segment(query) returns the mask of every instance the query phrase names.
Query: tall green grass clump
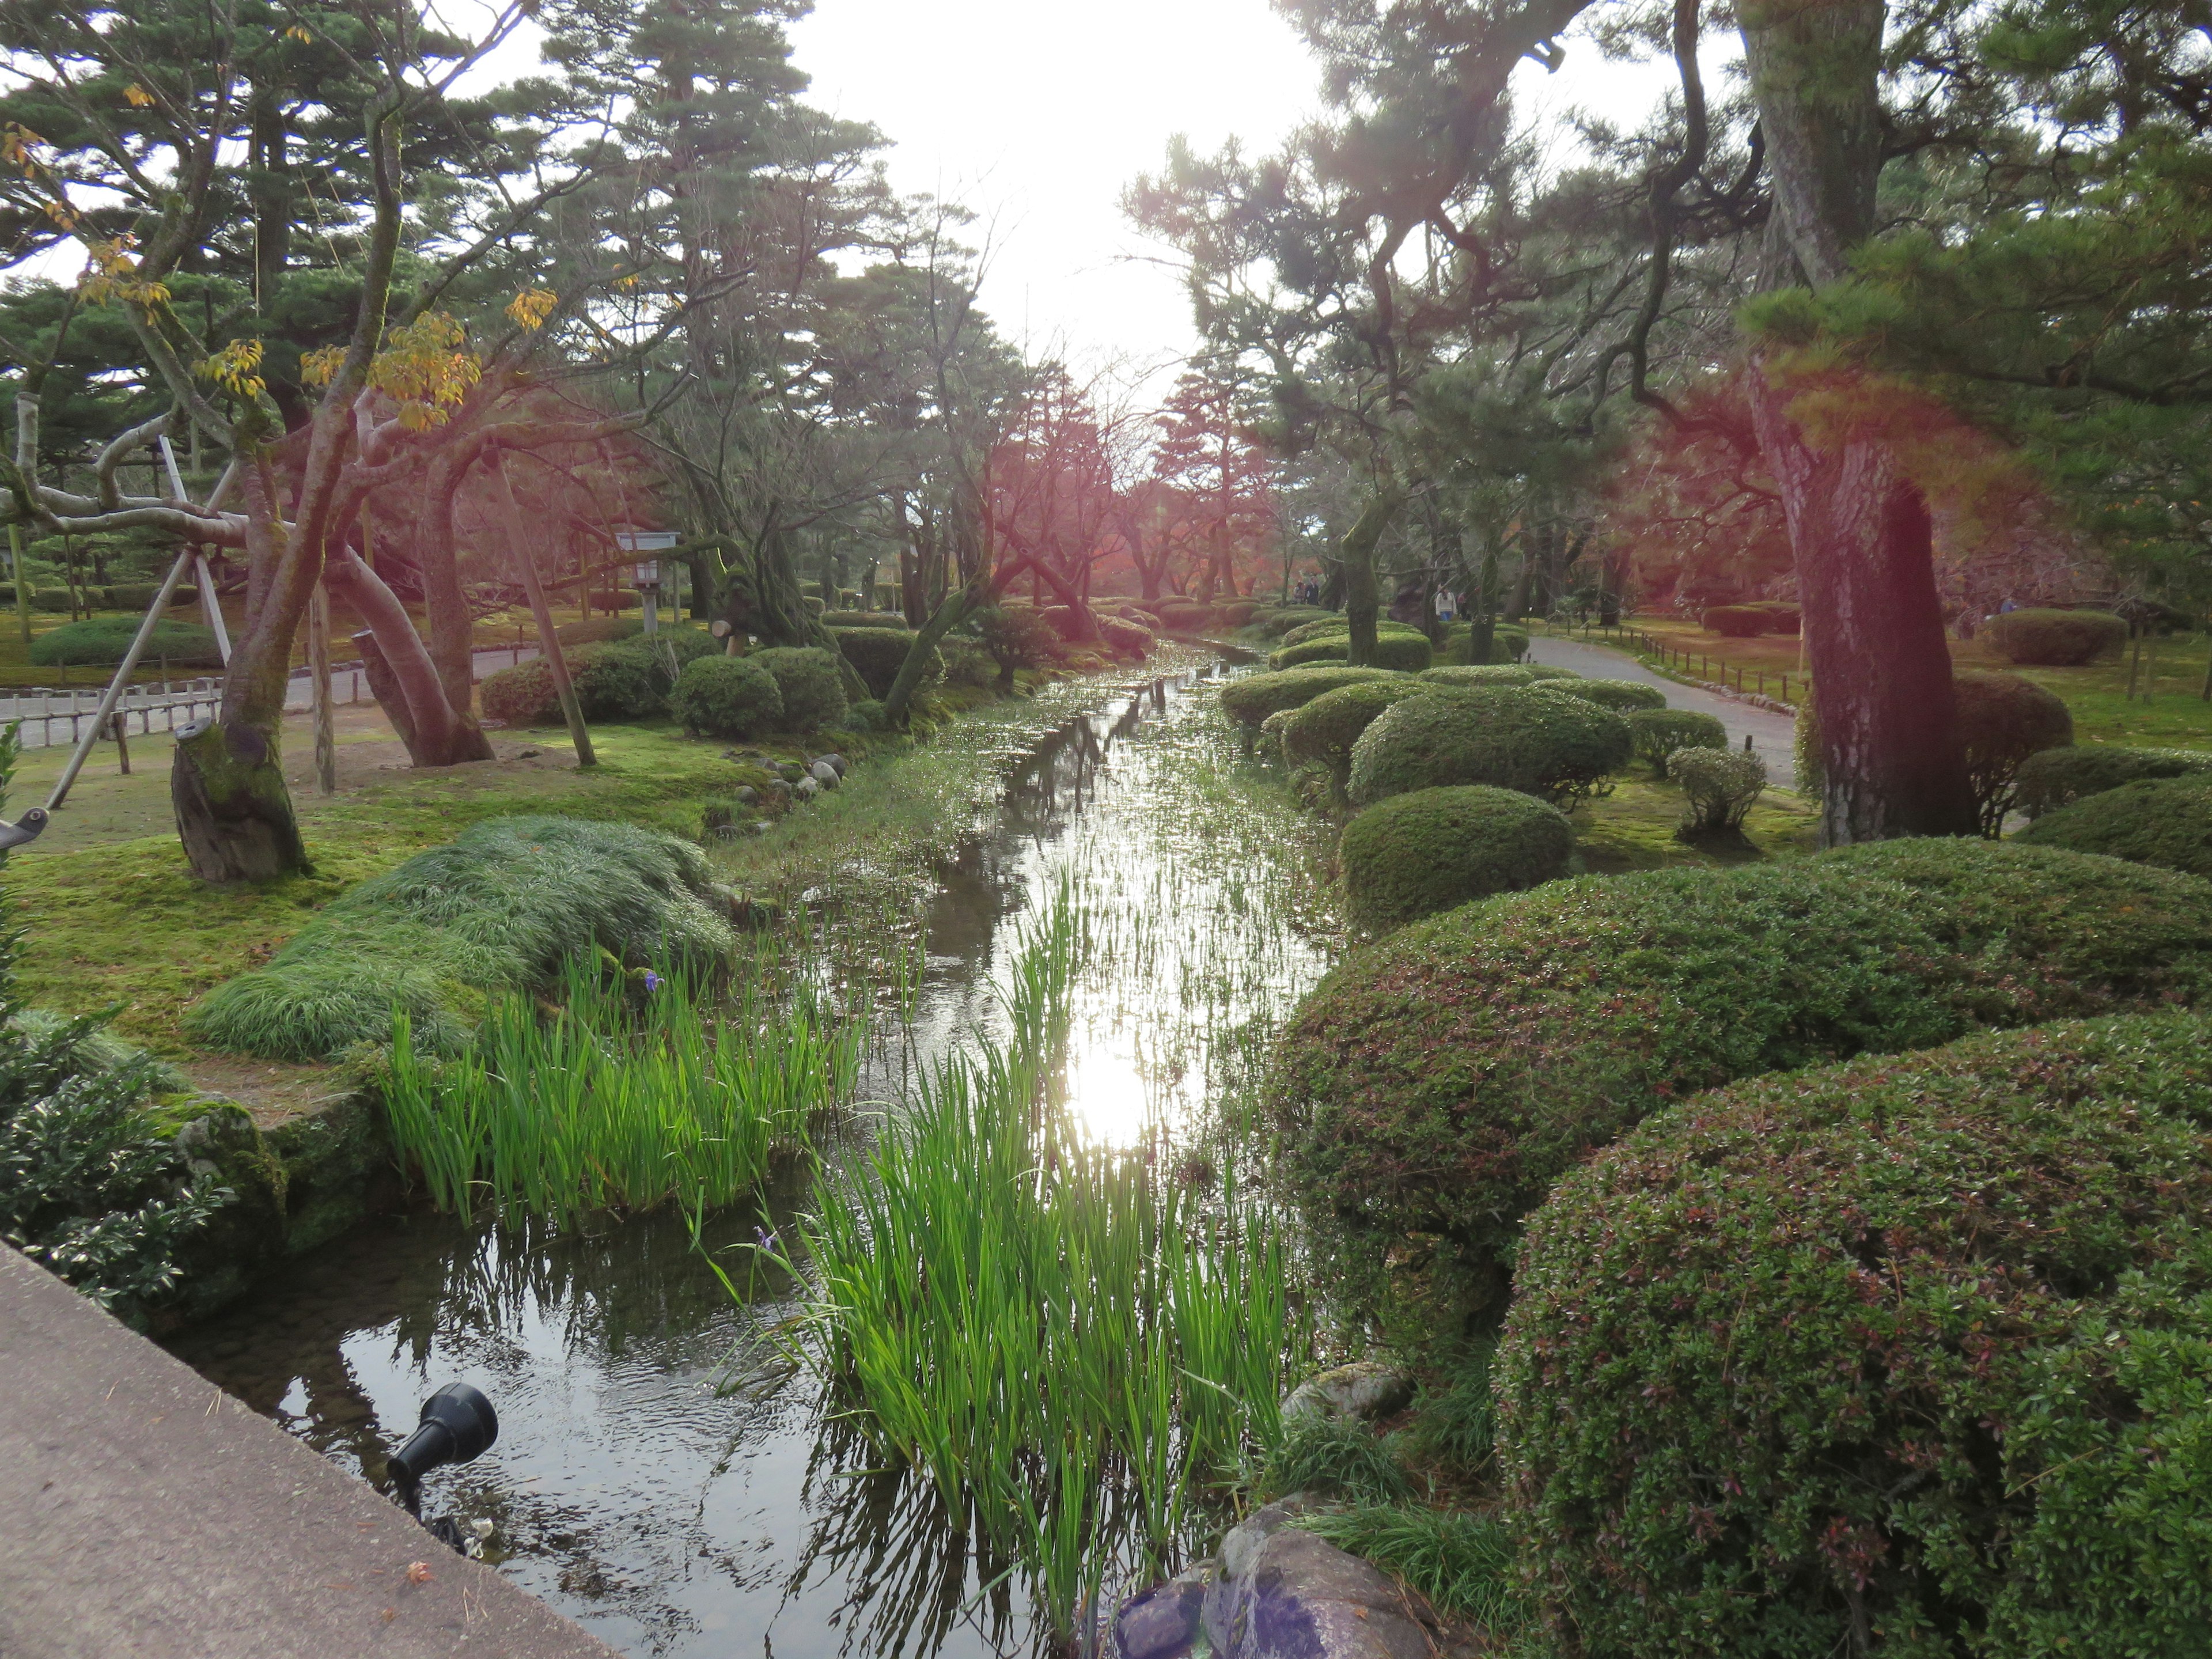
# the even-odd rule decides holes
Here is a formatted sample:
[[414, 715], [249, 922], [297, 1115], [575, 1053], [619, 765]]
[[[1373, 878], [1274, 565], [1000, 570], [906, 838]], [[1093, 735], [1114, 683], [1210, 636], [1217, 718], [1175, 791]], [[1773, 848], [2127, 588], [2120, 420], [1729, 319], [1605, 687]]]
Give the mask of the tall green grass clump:
[[566, 1221], [594, 1211], [641, 1211], [672, 1199], [694, 1212], [732, 1202], [757, 1187], [777, 1156], [805, 1148], [814, 1121], [849, 1097], [861, 1048], [854, 1027], [839, 1028], [804, 997], [787, 1008], [746, 994], [732, 1006], [717, 1006], [690, 976], [677, 972], [621, 975], [610, 986], [576, 962], [565, 972], [560, 1010], [548, 1018], [526, 995], [495, 1002], [472, 1048], [445, 1061], [419, 1053], [408, 1015], [396, 1012], [383, 1096], [402, 1160], [419, 1169], [434, 1204], [465, 1215], [485, 1205]]
[[1303, 1328], [1288, 1297], [1285, 1249], [1270, 1218], [1230, 1198], [1225, 1214], [1211, 1211], [1170, 1173], [1169, 1159], [1088, 1141], [1043, 1085], [1056, 1036], [1063, 1036], [1074, 932], [1063, 907], [1015, 972], [1012, 1045], [983, 1045], [941, 1063], [859, 1169], [824, 1181], [805, 1239], [818, 1284], [814, 1359], [853, 1401], [853, 1416], [880, 1456], [909, 1465], [933, 1483], [949, 1510], [1025, 1565], [1048, 1614], [1064, 1632], [1118, 1543], [1134, 1543], [1151, 1563], [1189, 1534], [1193, 1502], [1208, 1484], [1231, 1479], [1255, 1444], [1273, 1442], [1286, 1364], [1302, 1345]]
[[1495, 1520], [1470, 1513], [1419, 1505], [1363, 1504], [1300, 1515], [1292, 1523], [1368, 1560], [1402, 1580], [1445, 1616], [1495, 1627], [1516, 1622], [1511, 1548], [1504, 1527]]
[[492, 998], [550, 989], [567, 961], [606, 951], [632, 967], [662, 961], [702, 969], [723, 963], [736, 945], [727, 905], [700, 849], [667, 833], [620, 823], [528, 815], [486, 822], [343, 894], [263, 967], [222, 984], [185, 1017], [187, 1032], [212, 1048], [283, 1060], [317, 1060], [390, 1036], [395, 1010], [406, 1015], [416, 1049], [452, 1054], [465, 1047], [469, 1026]]

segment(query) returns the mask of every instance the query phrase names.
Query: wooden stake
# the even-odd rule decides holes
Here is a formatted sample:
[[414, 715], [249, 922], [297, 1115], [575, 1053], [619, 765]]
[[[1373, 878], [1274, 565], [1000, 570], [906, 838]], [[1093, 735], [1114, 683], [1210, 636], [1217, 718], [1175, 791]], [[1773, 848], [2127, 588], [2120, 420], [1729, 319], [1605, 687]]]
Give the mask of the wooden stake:
[[325, 584], [319, 579], [312, 592], [308, 617], [308, 651], [313, 699], [315, 763], [319, 792], [325, 795], [335, 794], [336, 781], [334, 716], [331, 679], [329, 599]]
[[127, 716], [123, 711], [118, 711], [111, 716], [112, 737], [118, 749], [120, 775], [131, 776], [131, 766], [126, 738]]
[[580, 767], [595, 766], [596, 758], [538, 573], [522, 536], [520, 512], [505, 470], [503, 455], [490, 465], [491, 478], [500, 491], [503, 514], [503, 527], [510, 552], [523, 582], [549, 668]]

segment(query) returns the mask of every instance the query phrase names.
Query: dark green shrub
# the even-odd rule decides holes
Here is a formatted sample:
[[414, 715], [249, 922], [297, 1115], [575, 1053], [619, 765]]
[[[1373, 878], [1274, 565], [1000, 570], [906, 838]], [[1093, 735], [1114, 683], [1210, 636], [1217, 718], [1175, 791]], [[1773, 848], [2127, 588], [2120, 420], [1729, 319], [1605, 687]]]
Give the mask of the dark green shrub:
[[[1291, 627], [1280, 636], [1283, 647], [1295, 647], [1318, 639], [1332, 637], [1348, 639], [1350, 626], [1348, 620], [1340, 613], [1324, 612], [1311, 620]], [[1414, 627], [1389, 619], [1377, 617], [1376, 634], [1419, 635], [1422, 632]]]
[[830, 629], [906, 629], [910, 627], [902, 613], [896, 611], [831, 611], [824, 612], [821, 621]]
[[[142, 614], [150, 607], [160, 595], [161, 585], [157, 582], [114, 584], [106, 591], [108, 602], [114, 608]], [[197, 602], [197, 587], [191, 583], [180, 583], [170, 596], [170, 609]], [[13, 605], [13, 592], [9, 591], [0, 596], [0, 604]]]
[[1292, 605], [1267, 609], [1256, 614], [1249, 626], [1252, 630], [1267, 636], [1283, 640], [1292, 631], [1309, 623], [1342, 619], [1340, 614], [1316, 607]]
[[1494, 893], [1529, 888], [1567, 874], [1573, 852], [1573, 828], [1559, 811], [1525, 793], [1485, 785], [1419, 790], [1392, 796], [1352, 817], [1341, 834], [1339, 854], [1348, 908], [1355, 924], [1379, 933]]
[[2015, 804], [2030, 819], [2138, 779], [2173, 777], [2212, 771], [2212, 752], [2098, 744], [2048, 749], [2030, 757], [2022, 765], [2015, 779]]
[[1526, 656], [1530, 637], [1527, 629], [1503, 623], [1492, 624], [1493, 642], [1500, 647], [1510, 660], [1517, 662]]
[[1661, 871], [1559, 882], [1419, 921], [1346, 960], [1307, 1000], [1280, 1045], [1272, 1091], [1295, 1170], [1343, 1213], [1388, 1230], [1448, 1235], [1479, 1261], [1510, 1249], [1520, 1220], [1567, 1168], [1666, 1103], [1737, 1079], [1851, 1056], [1934, 1047], [1973, 1030], [2198, 1000], [2212, 989], [2212, 883], [2112, 860], [2008, 843], [1930, 839], [1859, 845], [1775, 865]]
[[556, 628], [556, 636], [563, 646], [573, 647], [629, 640], [641, 636], [643, 628], [642, 618], [606, 617], [603, 617], [564, 623]]
[[665, 696], [674, 678], [641, 639], [585, 646], [568, 654], [572, 679], [582, 714], [587, 721], [638, 720], [659, 715], [665, 711]]
[[2066, 703], [2054, 693], [2019, 675], [1971, 671], [1954, 672], [1954, 684], [1969, 774], [1984, 835], [1994, 838], [2002, 833], [2004, 820], [2015, 806], [2020, 769], [2034, 753], [2071, 745], [2074, 724]]
[[1705, 630], [1725, 637], [1738, 638], [1753, 637], [1775, 629], [1775, 619], [1768, 611], [1753, 605], [1733, 605], [1710, 607], [1703, 611], [1699, 619], [1700, 626]]
[[2212, 775], [2197, 775], [2130, 782], [2043, 816], [2015, 838], [2021, 842], [2108, 856], [2212, 878]]
[[[39, 665], [114, 665], [121, 661], [142, 620], [137, 617], [106, 617], [70, 623], [37, 636], [29, 647], [29, 661]], [[212, 631], [205, 627], [164, 619], [157, 622], [141, 661], [151, 665], [165, 659], [173, 667], [222, 667], [222, 659]]]
[[947, 685], [987, 688], [996, 683], [999, 667], [981, 640], [949, 635], [942, 639], [937, 651], [943, 663], [943, 679]]
[[[1410, 629], [1401, 633], [1378, 633], [1373, 666], [1403, 672], [1419, 672], [1430, 667], [1433, 650], [1426, 636]], [[1329, 661], [1346, 661], [1350, 649], [1348, 635], [1323, 635], [1276, 651], [1269, 658], [1270, 667], [1279, 670]]]
[[1692, 749], [1722, 750], [1729, 747], [1726, 728], [1719, 718], [1703, 713], [1662, 708], [1631, 710], [1624, 716], [1629, 726], [1636, 756], [1651, 765], [1656, 777], [1667, 777], [1670, 757], [1680, 751]]
[[1686, 815], [1676, 832], [1679, 838], [1693, 841], [1714, 837], [1741, 840], [1742, 822], [1767, 785], [1767, 769], [1762, 758], [1754, 752], [1723, 748], [1696, 748], [1678, 752], [1669, 769], [1685, 793]]
[[775, 678], [782, 702], [784, 729], [802, 735], [841, 724], [848, 708], [835, 654], [821, 647], [781, 647], [756, 651], [747, 659], [767, 671]]
[[670, 711], [691, 734], [734, 739], [753, 738], [781, 728], [784, 715], [781, 690], [774, 676], [752, 658], [722, 655], [701, 657], [686, 665], [667, 698]]
[[1399, 702], [1371, 723], [1354, 746], [1347, 789], [1352, 800], [1364, 805], [1413, 790], [1464, 784], [1486, 784], [1531, 794], [1553, 803], [1573, 802], [1601, 787], [1603, 779], [1628, 763], [1632, 751], [1628, 730], [1621, 717], [1561, 691], [1540, 687], [1443, 688], [1436, 695]]
[[1525, 687], [1538, 683], [1538, 677], [1524, 665], [1517, 664], [1464, 665], [1455, 664], [1424, 670], [1418, 678], [1425, 683], [1464, 687], [1470, 686]]
[[64, 587], [34, 587], [32, 595], [32, 608], [36, 611], [47, 614], [65, 613], [75, 608], [70, 590]]
[[1579, 678], [1561, 684], [1561, 689], [1574, 696], [1620, 713], [1659, 709], [1666, 707], [1666, 695], [1656, 687], [1643, 684], [1607, 679]]
[[1292, 765], [1318, 765], [1328, 769], [1339, 790], [1347, 778], [1352, 746], [1365, 726], [1394, 702], [1422, 692], [1419, 682], [1402, 677], [1364, 681], [1328, 691], [1300, 706], [1282, 712], [1281, 743], [1284, 757]]
[[1981, 636], [2008, 661], [2024, 665], [2077, 665], [2121, 650], [2130, 635], [2125, 620], [2108, 611], [2026, 609], [1999, 614], [1984, 623]]
[[543, 815], [492, 819], [343, 893], [263, 967], [225, 981], [187, 1012], [185, 1026], [195, 1040], [222, 1050], [298, 1061], [331, 1057], [359, 1042], [387, 1041], [394, 1010], [409, 1014], [421, 1049], [452, 1049], [465, 1039], [465, 1023], [496, 993], [547, 990], [569, 957], [605, 949], [634, 967], [669, 960], [704, 968], [720, 965], [733, 945], [726, 895], [716, 889], [701, 849], [672, 835], [630, 825]]
[[973, 625], [981, 643], [997, 665], [1000, 686], [1011, 688], [1017, 670], [1042, 668], [1054, 661], [1060, 641], [1036, 610], [1026, 606], [1006, 605], [987, 609], [975, 614]]
[[1300, 712], [1297, 708], [1285, 708], [1269, 714], [1260, 725], [1256, 747], [1262, 755], [1273, 759], [1288, 759], [1284, 751], [1284, 738], [1289, 726]]
[[[917, 636], [911, 631], [883, 628], [834, 628], [831, 634], [844, 658], [860, 677], [872, 698], [879, 701], [887, 696], [896, 676], [904, 665]], [[941, 653], [933, 651], [923, 676], [925, 683], [943, 678], [945, 665]]]
[[516, 664], [486, 677], [479, 685], [480, 706], [483, 718], [513, 729], [557, 723], [561, 719], [556, 691], [550, 666], [542, 657]]
[[1256, 729], [1272, 713], [1299, 707], [1338, 687], [1395, 678], [1386, 671], [1375, 668], [1353, 668], [1340, 665], [1308, 667], [1285, 672], [1254, 673], [1227, 684], [1220, 692], [1223, 709], [1243, 726]]
[[2171, 1655], [2202, 1651], [2212, 1594], [2212, 1399], [2203, 1387], [2212, 1343], [2212, 1030], [2198, 1017], [2154, 1015], [1973, 1036], [1944, 1048], [1750, 1082], [1688, 1101], [1565, 1179], [1528, 1224], [1498, 1370], [1501, 1452], [1525, 1570], [1577, 1651], [1627, 1656], [2056, 1655]]

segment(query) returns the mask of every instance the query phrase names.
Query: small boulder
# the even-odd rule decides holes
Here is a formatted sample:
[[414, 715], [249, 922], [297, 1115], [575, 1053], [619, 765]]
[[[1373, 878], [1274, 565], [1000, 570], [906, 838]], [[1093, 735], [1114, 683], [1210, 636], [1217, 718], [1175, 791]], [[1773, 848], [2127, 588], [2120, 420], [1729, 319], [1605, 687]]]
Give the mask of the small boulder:
[[1307, 1415], [1324, 1417], [1342, 1416], [1372, 1421], [1391, 1416], [1411, 1403], [1414, 1392], [1413, 1380], [1404, 1373], [1377, 1361], [1358, 1361], [1322, 1372], [1299, 1385], [1283, 1401], [1280, 1413], [1285, 1419]]
[[811, 801], [822, 794], [822, 787], [817, 780], [811, 776], [803, 776], [791, 786], [791, 793], [795, 801]]
[[847, 775], [848, 763], [841, 754], [832, 752], [817, 757], [813, 764], [818, 766], [825, 764], [834, 768], [841, 780]]
[[824, 791], [836, 789], [842, 780], [842, 773], [826, 760], [816, 760], [810, 768], [810, 778]]
[[760, 792], [750, 785], [738, 787], [732, 796], [738, 804], [748, 806], [757, 806], [761, 799]]

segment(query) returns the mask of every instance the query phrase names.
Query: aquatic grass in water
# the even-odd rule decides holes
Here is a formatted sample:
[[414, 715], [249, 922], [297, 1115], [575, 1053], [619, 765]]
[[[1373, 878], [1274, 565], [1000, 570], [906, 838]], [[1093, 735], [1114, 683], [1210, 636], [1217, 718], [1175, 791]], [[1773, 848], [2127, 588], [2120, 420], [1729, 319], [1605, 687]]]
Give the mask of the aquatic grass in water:
[[407, 1016], [395, 1013], [386, 1103], [401, 1156], [421, 1170], [434, 1204], [465, 1214], [482, 1202], [561, 1220], [599, 1210], [641, 1211], [672, 1199], [695, 1211], [732, 1202], [756, 1188], [778, 1154], [805, 1147], [815, 1117], [848, 1098], [860, 1051], [857, 1027], [836, 1025], [802, 996], [787, 1006], [768, 999], [749, 983], [732, 1008], [714, 1004], [680, 972], [646, 975], [647, 990], [608, 988], [579, 964], [566, 972], [564, 1005], [550, 1018], [529, 998], [507, 998], [490, 1008], [471, 1050], [444, 1062], [416, 1053]]

